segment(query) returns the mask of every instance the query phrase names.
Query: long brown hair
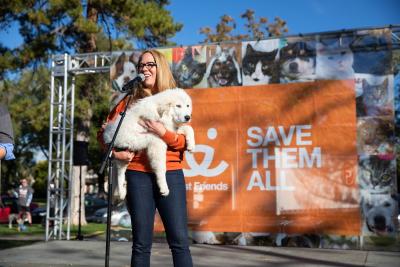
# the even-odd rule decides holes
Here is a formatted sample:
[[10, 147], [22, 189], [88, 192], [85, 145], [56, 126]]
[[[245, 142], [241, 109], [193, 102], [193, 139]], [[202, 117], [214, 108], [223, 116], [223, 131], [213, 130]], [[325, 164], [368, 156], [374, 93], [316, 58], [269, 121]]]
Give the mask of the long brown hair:
[[152, 49], [153, 50], [147, 50], [143, 52], [139, 58], [138, 62], [138, 66], [141, 63], [143, 55], [147, 53], [150, 53], [153, 57], [157, 65], [156, 74], [156, 82], [155, 87], [157, 88], [154, 88], [153, 93], [156, 93], [161, 92], [165, 90], [174, 88], [176, 87], [176, 83], [174, 79], [168, 62], [166, 58], [163, 54], [156, 50]]
[[157, 65], [156, 74], [156, 79], [155, 88], [145, 88], [142, 83], [138, 87], [134, 92], [131, 100], [129, 104], [130, 105], [134, 104], [138, 100], [156, 93], [161, 92], [165, 90], [174, 88], [176, 87], [176, 83], [174, 79], [168, 62], [165, 56], [157, 50], [152, 49], [143, 51], [139, 57], [138, 61], [137, 66], [141, 63], [143, 55], [149, 52], [153, 57]]

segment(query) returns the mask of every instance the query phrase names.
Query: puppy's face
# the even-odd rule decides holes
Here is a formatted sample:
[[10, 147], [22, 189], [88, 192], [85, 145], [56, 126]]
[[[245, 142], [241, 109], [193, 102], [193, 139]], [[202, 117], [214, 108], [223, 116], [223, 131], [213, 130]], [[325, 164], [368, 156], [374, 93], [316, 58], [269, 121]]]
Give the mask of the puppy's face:
[[175, 101], [171, 103], [170, 114], [176, 124], [181, 124], [190, 122], [190, 121], [192, 117], [192, 102], [189, 96], [183, 95], [178, 97]]
[[368, 195], [363, 197], [363, 211], [366, 224], [369, 231], [379, 235], [382, 235], [392, 233], [395, 231], [394, 223], [393, 219], [395, 215], [396, 206], [395, 208], [396, 203], [394, 199], [388, 194], [366, 194]]

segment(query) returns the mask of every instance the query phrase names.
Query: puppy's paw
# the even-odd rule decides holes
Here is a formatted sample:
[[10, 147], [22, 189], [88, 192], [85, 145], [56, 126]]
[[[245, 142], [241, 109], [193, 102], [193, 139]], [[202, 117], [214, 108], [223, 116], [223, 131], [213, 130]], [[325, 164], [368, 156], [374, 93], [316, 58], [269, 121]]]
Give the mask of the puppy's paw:
[[191, 141], [187, 140], [187, 148], [186, 146], [187, 151], [192, 152], [195, 150], [195, 143], [193, 142], [189, 142]]
[[195, 141], [194, 132], [193, 128], [189, 125], [183, 125], [178, 128], [177, 133], [185, 135], [186, 143], [186, 150], [190, 152], [193, 152], [195, 148]]
[[126, 183], [122, 184], [124, 185], [118, 187], [119, 195], [120, 200], [124, 200], [126, 196], [127, 192]]
[[164, 186], [160, 187], [160, 194], [163, 196], [168, 196], [169, 194], [169, 190], [167, 186]]

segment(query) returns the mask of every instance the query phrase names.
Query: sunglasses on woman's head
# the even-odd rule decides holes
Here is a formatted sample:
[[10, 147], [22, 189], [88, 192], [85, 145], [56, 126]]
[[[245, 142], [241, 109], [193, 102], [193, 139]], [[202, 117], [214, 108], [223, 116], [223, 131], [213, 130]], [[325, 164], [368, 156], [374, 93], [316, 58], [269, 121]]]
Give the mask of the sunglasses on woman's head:
[[154, 62], [149, 62], [147, 63], [142, 63], [138, 64], [138, 68], [141, 69], [143, 69], [145, 67], [150, 68], [148, 69], [155, 67], [157, 67], [157, 64]]

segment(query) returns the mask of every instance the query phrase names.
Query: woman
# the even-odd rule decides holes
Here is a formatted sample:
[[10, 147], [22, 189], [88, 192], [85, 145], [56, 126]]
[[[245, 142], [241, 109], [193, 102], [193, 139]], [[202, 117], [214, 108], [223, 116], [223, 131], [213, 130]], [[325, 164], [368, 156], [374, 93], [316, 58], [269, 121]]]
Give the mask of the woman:
[[[0, 160], [10, 160], [15, 159], [15, 157], [13, 153], [14, 146], [14, 142], [12, 125], [10, 115], [6, 106], [0, 103]], [[1, 200], [0, 198], [0, 202], [1, 204]]]
[[[167, 197], [162, 197], [156, 184], [155, 177], [149, 165], [146, 153], [142, 152], [120, 151], [113, 151], [113, 155], [116, 159], [128, 161], [129, 165], [126, 172], [127, 188], [127, 202], [130, 212], [132, 224], [132, 234], [133, 240], [131, 266], [140, 267], [150, 266], [150, 258], [153, 235], [155, 209], [157, 209], [163, 222], [169, 246], [171, 250], [175, 267], [193, 267], [189, 246], [187, 222], [186, 195], [186, 188], [182, 168], [182, 161], [186, 143], [184, 136], [167, 130], [161, 123], [154, 121], [145, 121], [141, 124], [147, 129], [149, 133], [158, 135], [168, 146], [166, 163], [167, 169], [166, 177], [170, 192]], [[134, 101], [141, 98], [158, 93], [167, 89], [177, 87], [166, 59], [160, 52], [153, 50], [147, 50], [142, 53], [138, 62], [138, 73], [144, 74], [145, 79], [142, 83], [142, 87], [134, 92]], [[124, 108], [127, 103], [126, 97], [115, 107], [108, 117], [107, 121], [113, 120]], [[100, 130], [98, 136], [102, 136], [102, 130]]]

